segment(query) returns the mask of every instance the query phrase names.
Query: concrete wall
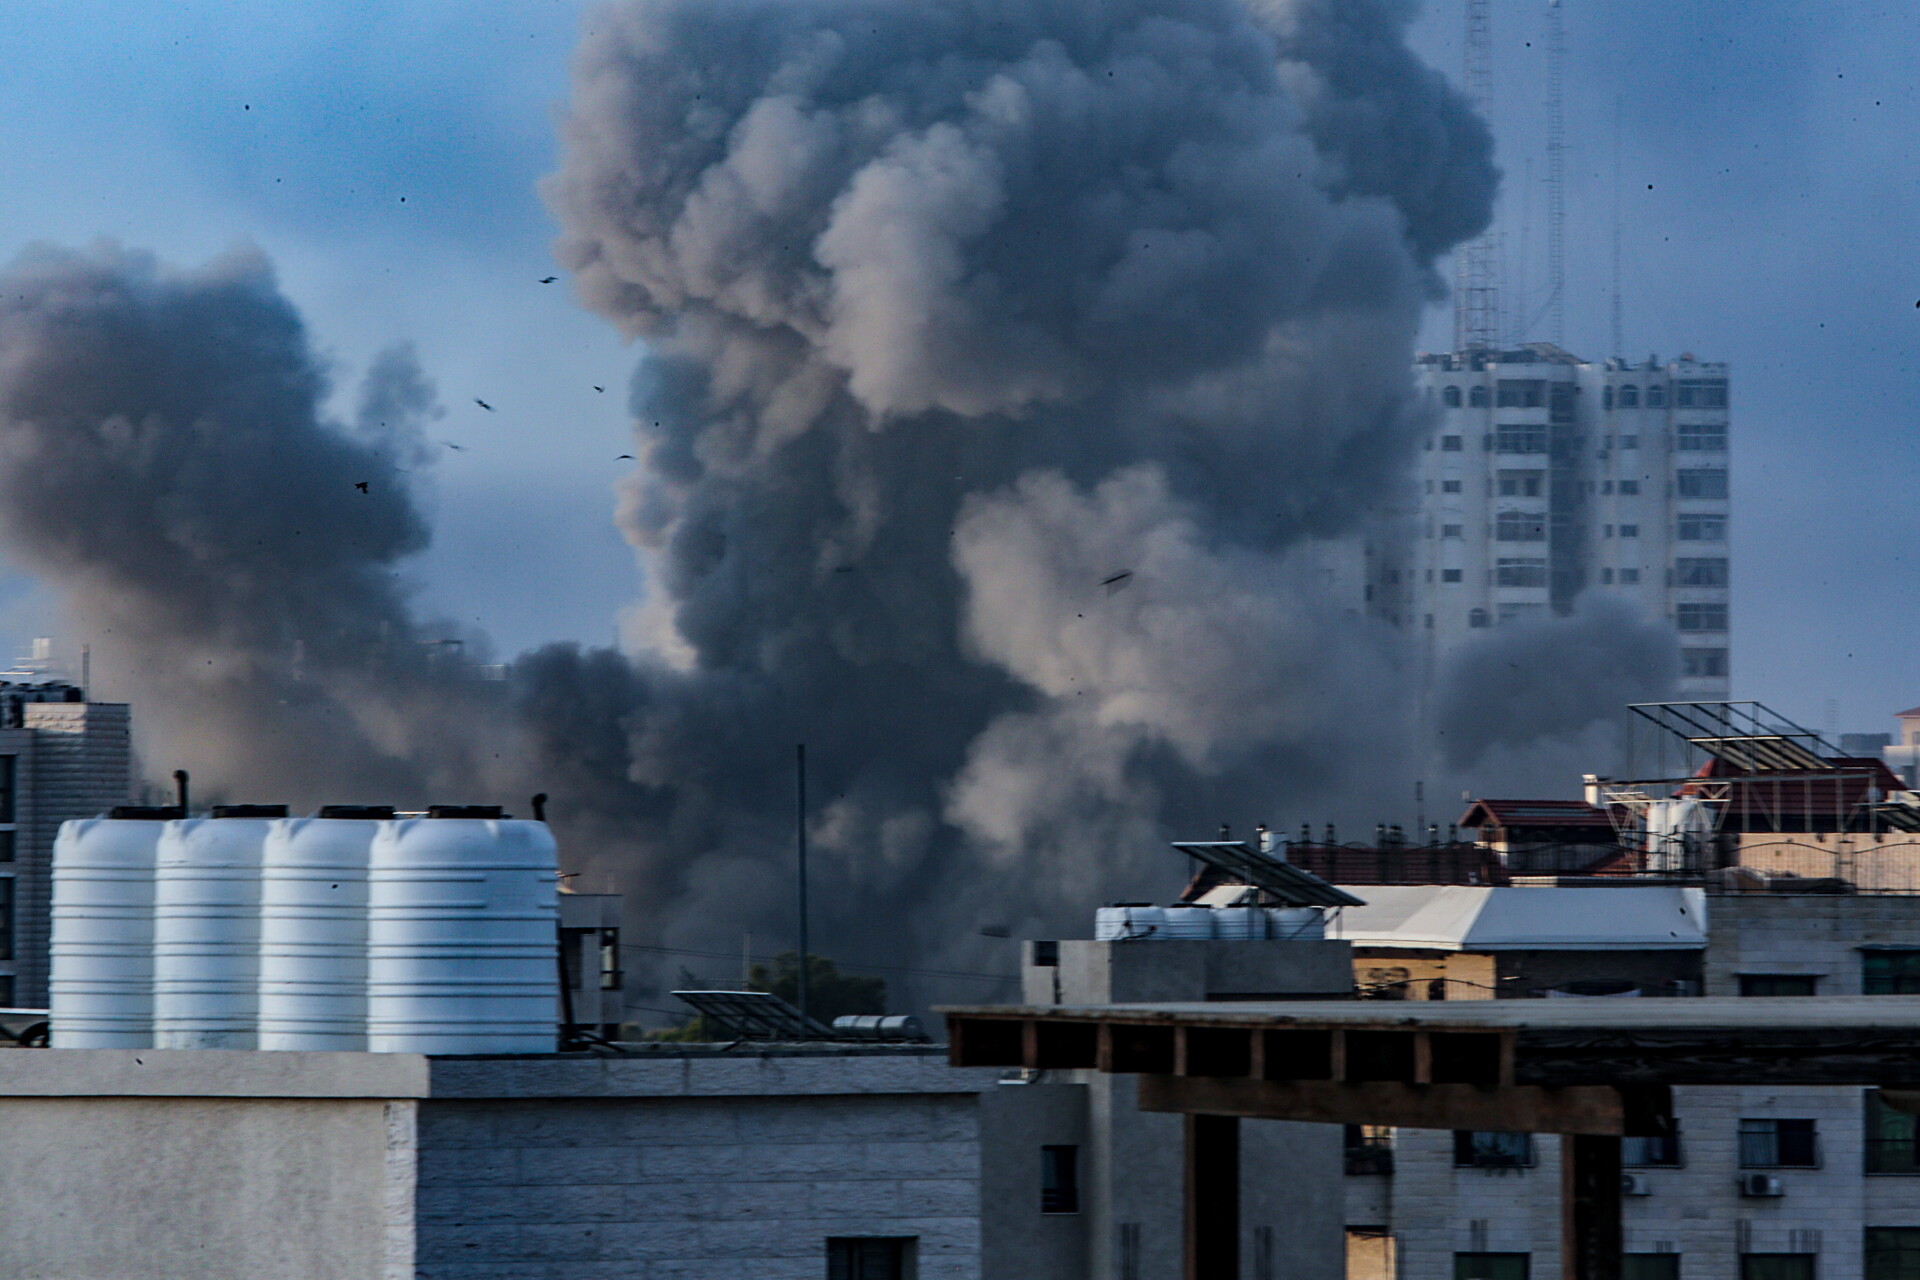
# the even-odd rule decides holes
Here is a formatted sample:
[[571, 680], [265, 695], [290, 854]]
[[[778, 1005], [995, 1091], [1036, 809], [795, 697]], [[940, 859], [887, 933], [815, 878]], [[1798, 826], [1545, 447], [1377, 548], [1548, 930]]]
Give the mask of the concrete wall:
[[982, 1276], [982, 1092], [996, 1089], [998, 1072], [950, 1069], [940, 1049], [726, 1052], [715, 1047], [685, 1046], [629, 1059], [437, 1059], [421, 1120], [418, 1263], [420, 1280], [607, 1279], [821, 1280], [827, 1239], [836, 1236], [914, 1236], [920, 1280], [975, 1280]]
[[1082, 1222], [1087, 1189], [1082, 1169], [1083, 1209], [1073, 1214], [1041, 1213], [1042, 1146], [1069, 1145], [1087, 1151], [1087, 1087], [1073, 1084], [1008, 1083], [981, 1094], [981, 1202], [983, 1223], [981, 1274], [991, 1280], [1059, 1280], [1086, 1275], [1086, 1242]]
[[1920, 946], [1920, 896], [1725, 894], [1711, 897], [1708, 908], [1709, 944], [1704, 957], [1704, 995], [1738, 995], [1740, 972], [1818, 975], [1820, 995], [1859, 995], [1862, 988], [1862, 947], [1870, 944]]
[[418, 1056], [198, 1051], [0, 1050], [0, 1156], [8, 1170], [6, 1212], [0, 1215], [0, 1272], [12, 1280], [404, 1280], [411, 1276], [415, 1100], [426, 1091], [426, 1061]]

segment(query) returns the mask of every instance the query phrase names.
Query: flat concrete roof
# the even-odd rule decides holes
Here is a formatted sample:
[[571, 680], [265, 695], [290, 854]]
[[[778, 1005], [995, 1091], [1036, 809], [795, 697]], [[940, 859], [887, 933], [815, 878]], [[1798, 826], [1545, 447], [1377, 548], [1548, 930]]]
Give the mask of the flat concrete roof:
[[1302, 1026], [1372, 1029], [1664, 1031], [1734, 1032], [1762, 1028], [1797, 1030], [1872, 1030], [1892, 1027], [1920, 1036], [1920, 996], [1727, 997], [1512, 999], [1424, 1001], [1234, 1001], [1160, 1004], [943, 1006], [937, 1011], [951, 1017], [1187, 1023], [1269, 1027]]
[[229, 1050], [195, 1050], [23, 1049], [0, 1050], [0, 1098], [45, 1097], [102, 1097], [419, 1098], [428, 1095], [427, 1058], [416, 1054]]
[[945, 1046], [760, 1046], [730, 1050], [718, 1045], [674, 1045], [671, 1051], [646, 1051], [627, 1056], [546, 1055], [511, 1057], [437, 1057], [430, 1059], [431, 1099], [558, 1098], [642, 1098], [976, 1093], [993, 1088], [1002, 1073], [991, 1069], [965, 1069], [949, 1066]]

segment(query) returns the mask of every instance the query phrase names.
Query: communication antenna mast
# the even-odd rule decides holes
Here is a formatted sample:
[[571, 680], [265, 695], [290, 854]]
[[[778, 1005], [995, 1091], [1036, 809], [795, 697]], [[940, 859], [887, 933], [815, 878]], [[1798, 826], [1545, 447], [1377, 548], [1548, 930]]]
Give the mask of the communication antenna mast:
[[[1496, 250], [1491, 229], [1456, 250], [1454, 291], [1455, 349], [1459, 351], [1493, 346], [1497, 338], [1498, 311]], [[1463, 87], [1470, 107], [1484, 119], [1490, 117], [1492, 98], [1492, 58], [1490, 0], [1465, 0], [1465, 34], [1463, 64]]]
[[1548, 103], [1547, 177], [1548, 189], [1548, 269], [1550, 293], [1548, 303], [1548, 339], [1556, 345], [1564, 345], [1564, 319], [1565, 141], [1563, 82], [1565, 43], [1562, 0], [1548, 0], [1548, 40], [1547, 59]]
[[1619, 357], [1624, 355], [1622, 296], [1621, 117], [1622, 113], [1621, 97], [1616, 96], [1614, 124], [1613, 153], [1613, 218], [1611, 256], [1611, 355]]

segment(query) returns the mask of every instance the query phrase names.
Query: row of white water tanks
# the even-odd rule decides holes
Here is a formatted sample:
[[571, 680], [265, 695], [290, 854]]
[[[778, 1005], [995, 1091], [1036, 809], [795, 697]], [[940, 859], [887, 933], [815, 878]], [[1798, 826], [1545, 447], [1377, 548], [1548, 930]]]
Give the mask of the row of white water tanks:
[[54, 1048], [199, 1048], [447, 1053], [537, 1053], [555, 1050], [558, 991], [556, 849], [545, 822], [473, 817], [213, 817], [164, 820], [106, 817], [63, 823], [55, 846], [50, 1022]]
[[1164, 940], [1313, 940], [1324, 938], [1324, 916], [1320, 907], [1267, 907], [1251, 905], [1212, 906], [1201, 904], [1158, 906], [1143, 904], [1120, 904], [1096, 910], [1095, 940], [1107, 941]]

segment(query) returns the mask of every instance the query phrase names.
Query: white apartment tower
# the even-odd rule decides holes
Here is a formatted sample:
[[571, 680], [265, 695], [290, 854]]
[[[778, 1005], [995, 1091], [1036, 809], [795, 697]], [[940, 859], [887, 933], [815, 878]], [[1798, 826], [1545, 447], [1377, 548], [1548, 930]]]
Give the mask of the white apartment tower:
[[1588, 363], [1543, 342], [1512, 349], [1419, 356], [1416, 386], [1435, 411], [1417, 470], [1420, 504], [1410, 539], [1372, 557], [1368, 593], [1373, 613], [1420, 633], [1432, 660], [1488, 629], [1530, 618], [1569, 614], [1582, 596], [1619, 598], [1675, 626], [1683, 649], [1679, 696], [1703, 700], [1729, 696], [1728, 377], [1726, 365], [1695, 360]]

